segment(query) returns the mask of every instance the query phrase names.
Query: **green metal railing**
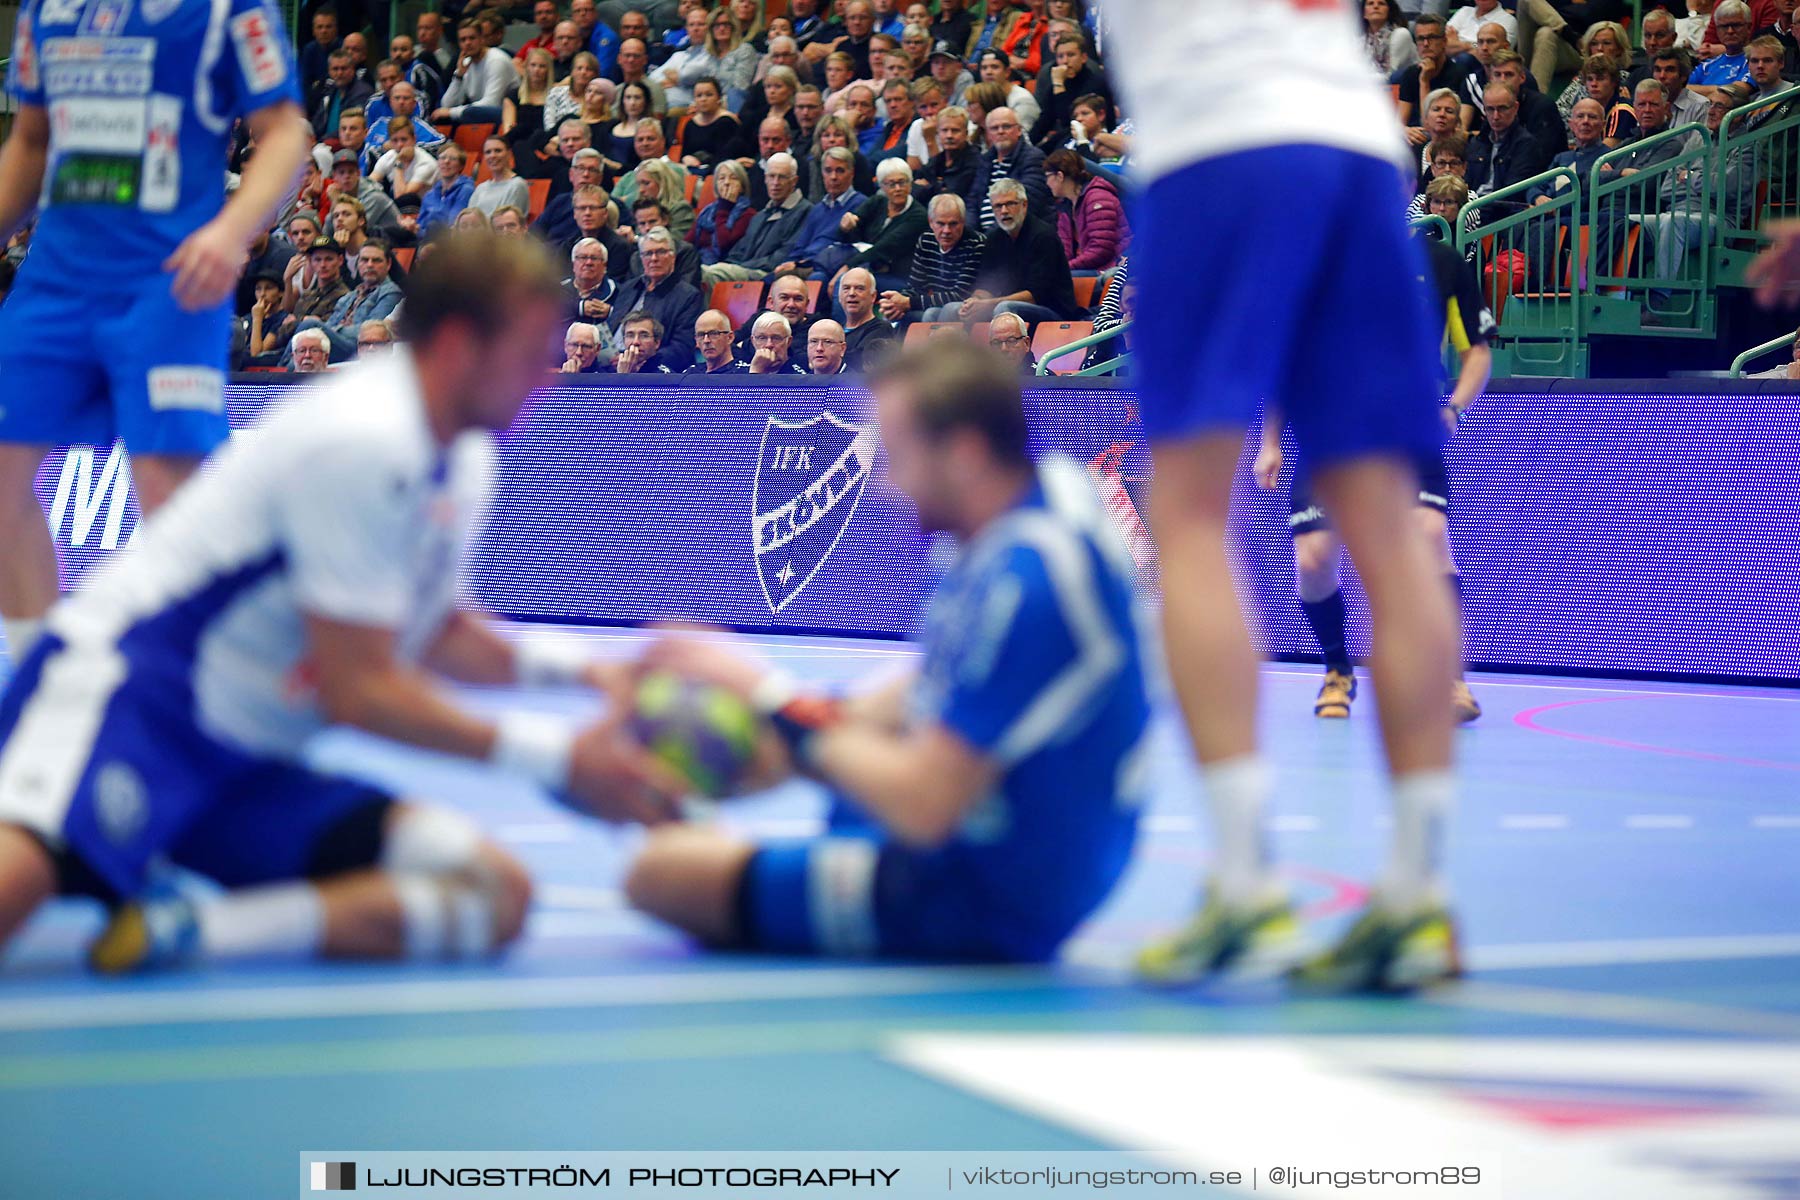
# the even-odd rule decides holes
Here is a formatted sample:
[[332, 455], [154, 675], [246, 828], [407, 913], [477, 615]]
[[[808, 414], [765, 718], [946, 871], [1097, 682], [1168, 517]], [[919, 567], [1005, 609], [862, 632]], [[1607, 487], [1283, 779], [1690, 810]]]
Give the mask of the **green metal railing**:
[[[1058, 347], [1049, 353], [1037, 365], [1035, 374], [1042, 376], [1050, 374], [1048, 364], [1051, 359], [1061, 359], [1076, 351], [1082, 351], [1120, 336], [1133, 326], [1134, 320], [1127, 320], [1103, 330], [1097, 331], [1085, 337]], [[1094, 376], [1104, 374], [1130, 362], [1132, 355], [1127, 352], [1109, 360], [1075, 372], [1075, 376]]]
[[1713, 258], [1701, 245], [1714, 217], [1712, 136], [1703, 126], [1683, 126], [1610, 151], [1595, 163], [1586, 186], [1585, 226], [1586, 326], [1590, 333], [1641, 333], [1711, 335], [1714, 321]]
[[1710, 230], [1715, 259], [1714, 279], [1722, 286], [1744, 286], [1744, 271], [1768, 239], [1759, 230], [1772, 221], [1800, 214], [1800, 89], [1789, 88], [1765, 99], [1752, 101], [1733, 111], [1721, 126], [1712, 166], [1716, 227]]
[[[1497, 375], [1586, 376], [1588, 350], [1583, 340], [1584, 307], [1574, 242], [1581, 215], [1581, 183], [1573, 167], [1559, 167], [1476, 199], [1469, 206], [1482, 214], [1476, 229], [1459, 228], [1455, 245], [1467, 256], [1472, 248], [1474, 266], [1488, 306], [1496, 319], [1495, 364]], [[1532, 204], [1529, 193], [1542, 189], [1543, 203]]]
[[1432, 214], [1410, 221], [1410, 228], [1417, 233], [1422, 233], [1451, 245], [1455, 245], [1453, 234], [1449, 224], [1443, 218]]
[[1730, 372], [1731, 378], [1743, 378], [1744, 369], [1751, 361], [1775, 350], [1791, 350], [1796, 340], [1796, 335], [1790, 333], [1770, 340], [1740, 353], [1732, 362]]

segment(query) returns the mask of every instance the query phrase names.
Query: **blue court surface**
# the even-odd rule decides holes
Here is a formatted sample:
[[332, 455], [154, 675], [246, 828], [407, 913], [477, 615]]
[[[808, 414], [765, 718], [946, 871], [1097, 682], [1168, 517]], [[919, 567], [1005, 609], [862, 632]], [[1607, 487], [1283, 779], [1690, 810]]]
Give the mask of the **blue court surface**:
[[[1135, 945], [1188, 912], [1208, 862], [1193, 773], [1166, 720], [1155, 799], [1130, 876], [1055, 968], [945, 968], [705, 955], [623, 907], [617, 885], [640, 835], [584, 822], [496, 775], [334, 736], [319, 751], [415, 795], [463, 805], [536, 870], [540, 886], [527, 940], [505, 962], [456, 968], [398, 965], [246, 966], [128, 982], [96, 982], [75, 965], [98, 913], [73, 901], [42, 914], [0, 968], [0, 1193], [20, 1197], [291, 1196], [300, 1150], [898, 1149], [1037, 1150], [1124, 1148], [1191, 1165], [1268, 1155], [1329, 1166], [1425, 1167], [1465, 1149], [1500, 1167], [1509, 1197], [1800, 1196], [1800, 694], [1775, 690], [1497, 676], [1472, 680], [1487, 715], [1459, 735], [1463, 792], [1450, 852], [1470, 971], [1467, 981], [1419, 999], [1293, 1000], [1274, 985], [1166, 993], [1134, 985], [1124, 967]], [[1347, 723], [1314, 720], [1310, 670], [1269, 667], [1263, 721], [1281, 777], [1272, 837], [1323, 936], [1355, 907], [1386, 840], [1371, 690]], [[797, 673], [838, 682], [905, 668], [910, 654], [898, 644], [764, 638], [762, 649]], [[815, 829], [819, 798], [799, 786], [730, 807], [718, 819], [772, 837]], [[587, 639], [606, 652], [630, 653], [640, 634], [540, 629], [527, 636]]]

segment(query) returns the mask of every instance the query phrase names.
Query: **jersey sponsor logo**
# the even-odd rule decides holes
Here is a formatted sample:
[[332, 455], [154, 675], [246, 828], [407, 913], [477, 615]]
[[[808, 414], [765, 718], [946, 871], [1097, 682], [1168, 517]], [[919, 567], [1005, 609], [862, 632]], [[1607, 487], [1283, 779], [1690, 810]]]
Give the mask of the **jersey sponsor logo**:
[[153, 63], [156, 51], [155, 39], [149, 38], [118, 38], [61, 37], [45, 41], [42, 50], [42, 58], [45, 64], [68, 62], [91, 62], [96, 61]]
[[284, 47], [265, 9], [260, 8], [239, 14], [230, 21], [230, 29], [241, 72], [252, 92], [265, 92], [286, 80], [288, 70]]
[[194, 411], [224, 413], [224, 373], [214, 368], [184, 365], [153, 367], [148, 373], [148, 396], [153, 411]]
[[153, 80], [153, 69], [149, 62], [96, 62], [60, 63], [49, 66], [44, 72], [45, 89], [52, 96], [144, 96], [149, 94]]
[[804, 422], [788, 422], [772, 416], [767, 419], [752, 490], [752, 547], [760, 581], [771, 612], [779, 612], [802, 592], [823, 566], [849, 527], [870, 475], [878, 445], [878, 431], [872, 427], [851, 424], [828, 412]]
[[[150, 98], [139, 204], [146, 212], [171, 212], [177, 207], [180, 195], [181, 173], [178, 145], [183, 109], [182, 99], [158, 93]], [[222, 408], [222, 390], [218, 402]]]
[[35, 92], [40, 84], [38, 61], [32, 19], [27, 13], [20, 17], [17, 24], [11, 74], [10, 88]]
[[143, 150], [146, 133], [146, 106], [141, 100], [83, 97], [54, 100], [49, 109], [53, 145], [58, 152], [81, 151], [135, 155]]
[[127, 21], [132, 5], [132, 0], [90, 0], [84, 16], [77, 30], [82, 35], [109, 37], [117, 34]]
[[47, 26], [76, 23], [83, 16], [84, 0], [45, 0], [39, 11], [38, 21], [41, 25]]
[[115, 443], [109, 450], [97, 480], [95, 476], [96, 447], [72, 446], [65, 456], [50, 510], [50, 526], [53, 540], [73, 548], [87, 548], [97, 520], [105, 513], [98, 548], [107, 551], [117, 550], [128, 503], [130, 482], [123, 445]]

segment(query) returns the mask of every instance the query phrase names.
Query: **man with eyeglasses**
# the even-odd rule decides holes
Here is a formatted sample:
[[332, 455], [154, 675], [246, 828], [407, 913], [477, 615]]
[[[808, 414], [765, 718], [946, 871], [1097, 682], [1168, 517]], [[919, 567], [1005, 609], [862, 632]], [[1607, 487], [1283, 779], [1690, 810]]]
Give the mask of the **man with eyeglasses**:
[[356, 346], [358, 358], [365, 357], [373, 353], [381, 353], [391, 348], [395, 342], [393, 333], [388, 322], [384, 320], [372, 320], [364, 323], [359, 329]]
[[[1455, 132], [1434, 139], [1427, 146], [1429, 168], [1420, 182], [1420, 190], [1408, 204], [1405, 215], [1410, 223], [1431, 214], [1426, 190], [1438, 179], [1455, 178], [1467, 183], [1467, 139]], [[1481, 224], [1481, 208], [1465, 206], [1461, 211], [1461, 228], [1466, 231], [1476, 229]]]
[[689, 375], [731, 375], [748, 373], [748, 364], [739, 360], [733, 352], [733, 331], [729, 318], [723, 313], [709, 308], [695, 321], [695, 337], [702, 362], [688, 368], [685, 373]]
[[1018, 314], [1009, 312], [996, 315], [990, 324], [987, 339], [988, 347], [1015, 365], [1021, 375], [1036, 375], [1037, 361], [1031, 349], [1031, 342], [1027, 324]]
[[1055, 205], [1044, 172], [1045, 152], [1024, 140], [1022, 124], [1011, 108], [999, 107], [987, 113], [985, 123], [989, 147], [978, 160], [971, 192], [965, 197], [971, 211], [979, 214], [976, 227], [984, 231], [993, 229], [996, 223], [989, 197], [994, 184], [1003, 179], [1018, 181], [1027, 193], [1030, 215], [1041, 220], [1051, 220]]
[[763, 172], [770, 199], [751, 221], [744, 235], [730, 250], [725, 261], [703, 266], [702, 279], [708, 288], [719, 282], [763, 279], [781, 264], [791, 259], [812, 206], [798, 191], [798, 163], [790, 153], [782, 152], [770, 156]]
[[1025, 188], [1014, 180], [1001, 180], [993, 186], [990, 200], [997, 224], [983, 247], [974, 293], [958, 307], [958, 319], [970, 324], [1007, 312], [1015, 312], [1027, 322], [1076, 319], [1082, 313], [1074, 297], [1071, 273], [1060, 239], [1048, 225], [1027, 215]]
[[753, 350], [747, 373], [754, 375], [799, 375], [807, 373], [789, 357], [794, 334], [787, 320], [780, 313], [765, 311], [758, 316], [752, 325], [751, 342]]
[[[1422, 14], [1415, 23], [1414, 38], [1418, 53], [1418, 62], [1402, 71], [1397, 78], [1397, 95], [1406, 136], [1413, 146], [1422, 146], [1429, 136], [1422, 126], [1427, 100], [1433, 91], [1442, 88], [1451, 90], [1469, 110], [1474, 106], [1468, 97], [1468, 72], [1449, 59], [1444, 23], [1440, 17]], [[1459, 110], [1459, 115], [1465, 127], [1472, 122], [1472, 112]]]
[[1714, 24], [1718, 34], [1721, 53], [1697, 65], [1689, 77], [1689, 87], [1695, 94], [1711, 99], [1722, 87], [1751, 78], [1745, 50], [1753, 32], [1750, 8], [1740, 0], [1723, 0], [1714, 11]]
[[647, 311], [635, 311], [626, 316], [621, 325], [622, 348], [615, 359], [600, 368], [601, 373], [673, 375], [673, 370], [662, 357], [662, 342], [665, 332], [663, 324]]
[[1495, 81], [1484, 91], [1484, 108], [1489, 130], [1471, 141], [1468, 147], [1465, 179], [1474, 195], [1480, 196], [1525, 180], [1545, 170], [1555, 151], [1555, 147], [1545, 147], [1518, 122], [1520, 99], [1509, 85]]
[[807, 334], [806, 344], [807, 352], [806, 374], [818, 376], [840, 375], [848, 372], [849, 368], [846, 358], [847, 345], [843, 327], [833, 320], [822, 319], [813, 323]]
[[695, 347], [693, 332], [696, 320], [705, 306], [701, 292], [675, 275], [676, 255], [674, 235], [666, 228], [657, 228], [643, 235], [637, 242], [645, 273], [626, 282], [617, 296], [609, 323], [614, 330], [622, 333], [624, 318], [641, 312], [655, 318], [660, 326], [657, 336], [661, 360], [673, 369], [684, 370], [694, 361]]
[[605, 322], [610, 316], [619, 285], [607, 275], [609, 253], [604, 244], [593, 238], [583, 238], [575, 243], [570, 256], [572, 275], [563, 281], [562, 286], [571, 320]]
[[[783, 271], [774, 275], [768, 282], [764, 311], [779, 314], [786, 323], [791, 335], [804, 341], [809, 325], [810, 290], [805, 275], [798, 271]], [[742, 361], [749, 363], [756, 352], [753, 342], [756, 318], [746, 319], [734, 340], [733, 352]]]

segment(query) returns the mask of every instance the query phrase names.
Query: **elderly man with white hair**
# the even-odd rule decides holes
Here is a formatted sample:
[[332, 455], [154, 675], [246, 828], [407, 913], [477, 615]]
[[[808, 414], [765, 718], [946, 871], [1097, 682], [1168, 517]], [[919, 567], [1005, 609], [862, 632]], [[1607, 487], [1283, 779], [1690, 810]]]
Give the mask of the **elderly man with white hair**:
[[838, 322], [828, 319], [821, 319], [812, 323], [807, 333], [806, 349], [807, 353], [806, 374], [822, 376], [845, 374], [849, 369], [846, 359], [846, 341], [844, 329]]
[[571, 277], [563, 281], [562, 285], [571, 318], [602, 323], [609, 318], [619, 285], [608, 274], [608, 251], [603, 243], [593, 238], [581, 238], [571, 249]]
[[837, 292], [838, 306], [845, 318], [842, 327], [846, 341], [845, 357], [851, 371], [866, 370], [865, 356], [871, 349], [896, 340], [898, 335], [893, 325], [879, 315], [876, 308], [879, 290], [875, 276], [865, 268], [855, 267], [846, 270], [839, 278]]
[[603, 344], [610, 345], [610, 340], [595, 323], [575, 322], [568, 327], [564, 340], [565, 360], [559, 369], [560, 373], [600, 373], [611, 354], [602, 355]]
[[958, 318], [966, 323], [978, 322], [1006, 312], [1015, 312], [1029, 322], [1077, 319], [1082, 312], [1075, 299], [1071, 273], [1060, 239], [1043, 222], [1027, 219], [1027, 189], [1014, 179], [1002, 179], [991, 186], [990, 203], [997, 225], [987, 238], [977, 272], [975, 292], [957, 308]]
[[864, 203], [856, 213], [846, 216], [842, 224], [844, 241], [851, 243], [854, 251], [841, 261], [841, 266], [831, 282], [833, 291], [843, 270], [863, 267], [875, 273], [881, 285], [887, 288], [903, 288], [910, 274], [918, 239], [929, 230], [926, 209], [913, 195], [913, 170], [903, 158], [894, 157], [883, 160], [876, 171], [880, 195]]
[[296, 373], [323, 373], [330, 369], [331, 343], [323, 328], [307, 328], [295, 333], [290, 341], [293, 369]]
[[1038, 363], [1031, 349], [1031, 340], [1027, 323], [1016, 312], [998, 313], [990, 323], [987, 338], [989, 348], [1015, 365], [1022, 375], [1035, 375]]
[[1723, 88], [1739, 81], [1753, 81], [1745, 50], [1754, 32], [1751, 10], [1742, 0], [1723, 0], [1713, 11], [1713, 22], [1722, 52], [1696, 65], [1689, 79], [1689, 90], [1698, 95], [1710, 99]]
[[748, 373], [763, 375], [799, 375], [807, 373], [789, 357], [792, 338], [791, 328], [786, 318], [777, 312], [764, 311], [753, 324], [751, 341], [753, 350]]
[[812, 206], [798, 190], [799, 168], [796, 159], [786, 151], [770, 155], [763, 170], [769, 196], [768, 202], [753, 218], [744, 235], [729, 251], [726, 260], [703, 267], [702, 276], [707, 287], [729, 280], [758, 280], [766, 277], [792, 258]]

